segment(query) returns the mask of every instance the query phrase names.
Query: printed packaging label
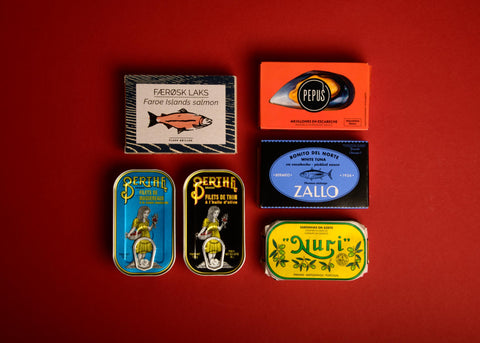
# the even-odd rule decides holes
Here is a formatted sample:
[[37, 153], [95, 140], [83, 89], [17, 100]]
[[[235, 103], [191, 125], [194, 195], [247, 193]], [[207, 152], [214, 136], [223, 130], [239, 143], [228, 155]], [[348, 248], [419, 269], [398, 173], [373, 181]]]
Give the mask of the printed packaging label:
[[121, 174], [117, 179], [114, 185], [114, 208], [113, 255], [115, 264], [119, 270], [125, 274], [133, 276], [138, 275], [158, 275], [163, 274], [171, 268], [174, 262], [175, 256], [175, 190], [173, 182], [167, 173], [157, 170], [130, 170]]
[[153, 144], [191, 143], [196, 144], [226, 144], [225, 85], [198, 85], [178, 84], [174, 85], [164, 84], [137, 84], [137, 112], [149, 115], [137, 115], [137, 142]]
[[262, 62], [260, 70], [260, 128], [265, 129], [325, 130], [368, 130], [369, 118], [370, 74], [370, 66], [365, 63], [344, 63]]
[[264, 140], [261, 144], [261, 168], [260, 201], [261, 207], [284, 208], [300, 208], [304, 207], [321, 208], [368, 208], [369, 197], [368, 192], [368, 142], [362, 141], [294, 141]]
[[368, 256], [367, 251], [368, 245], [367, 232], [365, 227], [354, 221], [339, 222], [333, 221], [328, 222], [316, 221], [278, 221], [266, 227], [266, 243], [265, 250], [266, 274], [278, 280], [355, 280], [367, 272]]
[[227, 170], [200, 170], [190, 175], [185, 182], [184, 189], [184, 259], [187, 266], [194, 273], [201, 275], [230, 275], [239, 270], [243, 264], [245, 257], [244, 219], [244, 186], [237, 174]]
[[342, 197], [352, 191], [358, 183], [360, 176], [359, 170], [355, 163], [348, 157], [337, 151], [321, 148], [311, 147], [291, 151], [279, 157], [272, 165], [270, 169], [270, 181], [277, 191], [292, 199], [310, 202], [321, 202], [330, 201]]
[[235, 97], [235, 76], [157, 76], [129, 75], [125, 77], [127, 129], [126, 148], [126, 153], [236, 153]]

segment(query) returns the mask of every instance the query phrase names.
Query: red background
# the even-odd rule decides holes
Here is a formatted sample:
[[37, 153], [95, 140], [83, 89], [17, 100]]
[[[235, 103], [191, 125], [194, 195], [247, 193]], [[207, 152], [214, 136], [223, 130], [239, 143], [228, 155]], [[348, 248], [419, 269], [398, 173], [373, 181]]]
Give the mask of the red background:
[[[414, 0], [265, 2], [249, 1], [99, 1], [1, 2], [0, 7], [2, 76], [1, 89], [2, 135], [1, 202], [2, 224], [2, 313], [0, 339], [5, 342], [39, 340], [78, 342], [91, 341], [183, 341], [284, 342], [288, 341], [383, 342], [464, 342], [478, 340], [480, 241], [478, 107], [479, 6], [477, 1]], [[124, 155], [124, 74], [232, 74], [238, 76], [238, 154], [229, 156], [179, 155]], [[261, 138], [340, 139], [364, 139], [370, 141], [371, 205], [368, 210], [268, 210], [257, 207], [256, 150]], [[262, 131], [258, 129], [259, 62], [268, 60], [287, 61], [367, 62], [372, 65], [370, 130], [361, 132], [308, 132]], [[126, 277], [116, 269], [112, 260], [112, 186], [117, 175], [130, 168], [158, 168], [170, 174], [177, 185], [177, 262], [166, 275], [147, 278]], [[246, 189], [246, 262], [240, 271], [231, 277], [200, 277], [189, 271], [182, 260], [182, 185], [187, 175], [200, 168], [230, 168], [243, 178]], [[260, 234], [264, 225], [275, 219], [355, 219], [369, 227], [369, 273], [354, 282], [278, 282], [264, 275], [260, 260], [262, 252]]]

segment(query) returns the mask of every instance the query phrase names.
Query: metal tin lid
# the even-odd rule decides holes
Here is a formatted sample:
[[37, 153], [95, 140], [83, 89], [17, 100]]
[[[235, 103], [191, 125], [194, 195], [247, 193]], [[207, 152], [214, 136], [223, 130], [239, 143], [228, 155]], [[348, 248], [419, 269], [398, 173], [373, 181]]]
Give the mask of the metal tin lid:
[[238, 175], [228, 170], [199, 170], [190, 175], [186, 180], [184, 186], [184, 259], [187, 266], [191, 271], [199, 275], [230, 275], [238, 271], [243, 265], [245, 258], [244, 199], [244, 184]]
[[175, 189], [173, 181], [168, 174], [159, 170], [128, 170], [121, 174], [115, 181], [113, 191], [113, 257], [116, 267], [125, 274], [130, 276], [143, 275], [149, 275], [154, 276], [166, 273], [173, 265], [175, 258]]
[[366, 227], [354, 221], [277, 221], [265, 227], [265, 271], [267, 275], [277, 280], [354, 280], [364, 275], [368, 268], [368, 241]]

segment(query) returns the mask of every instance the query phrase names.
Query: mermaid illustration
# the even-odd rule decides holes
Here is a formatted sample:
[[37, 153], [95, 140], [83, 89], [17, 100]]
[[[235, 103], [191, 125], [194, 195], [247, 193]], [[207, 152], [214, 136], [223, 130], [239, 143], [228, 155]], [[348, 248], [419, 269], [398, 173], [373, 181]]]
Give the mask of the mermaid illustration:
[[[228, 220], [228, 214], [224, 214], [221, 220], [221, 225], [219, 222], [218, 217], [220, 213], [220, 208], [217, 206], [210, 206], [207, 215], [202, 224], [202, 228], [199, 233], [196, 234], [196, 238], [205, 241], [202, 248], [205, 260], [205, 267], [212, 270], [217, 270], [224, 267], [225, 246], [223, 241], [221, 240], [220, 231], [225, 228]], [[217, 253], [221, 253], [219, 260], [217, 257]]]
[[[137, 216], [133, 221], [131, 230], [126, 235], [127, 238], [134, 241], [133, 248], [134, 260], [126, 268], [135, 268], [144, 270], [149, 269], [155, 266], [154, 260], [156, 248], [150, 234], [151, 230], [155, 228], [158, 218], [156, 214], [153, 217], [151, 226], [148, 218], [150, 214], [150, 208], [147, 206], [141, 206], [138, 210]], [[151, 260], [146, 259], [147, 253], [151, 253]]]

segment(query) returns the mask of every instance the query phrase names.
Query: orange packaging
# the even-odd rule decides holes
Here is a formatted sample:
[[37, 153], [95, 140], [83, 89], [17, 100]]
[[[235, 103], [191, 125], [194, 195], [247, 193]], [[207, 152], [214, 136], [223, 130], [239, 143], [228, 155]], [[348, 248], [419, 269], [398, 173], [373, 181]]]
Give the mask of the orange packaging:
[[327, 130], [367, 130], [369, 122], [370, 74], [371, 67], [365, 63], [314, 63], [292, 62], [262, 62], [260, 70], [260, 129]]

